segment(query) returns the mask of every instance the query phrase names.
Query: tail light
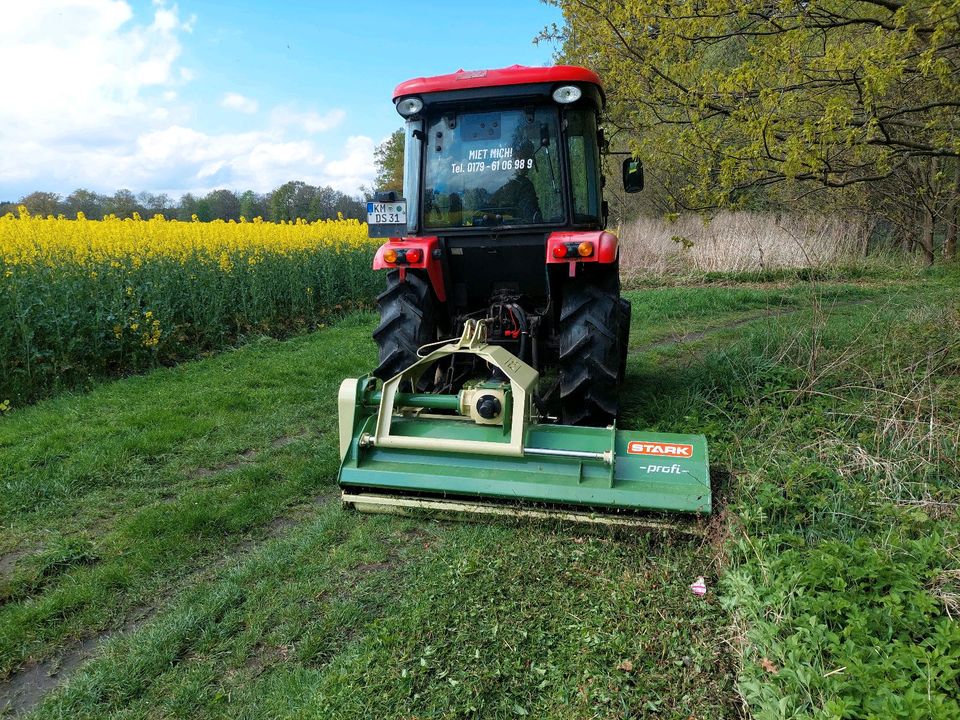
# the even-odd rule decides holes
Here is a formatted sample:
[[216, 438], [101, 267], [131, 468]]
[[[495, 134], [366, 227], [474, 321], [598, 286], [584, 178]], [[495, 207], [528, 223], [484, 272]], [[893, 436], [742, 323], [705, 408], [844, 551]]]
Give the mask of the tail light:
[[390, 265], [418, 264], [423, 260], [424, 256], [423, 250], [419, 248], [399, 249], [389, 248], [383, 251], [382, 260]]
[[589, 241], [585, 241], [580, 243], [569, 243], [559, 244], [553, 247], [552, 254], [555, 259], [570, 259], [575, 260], [581, 257], [585, 258], [594, 255], [594, 243]]

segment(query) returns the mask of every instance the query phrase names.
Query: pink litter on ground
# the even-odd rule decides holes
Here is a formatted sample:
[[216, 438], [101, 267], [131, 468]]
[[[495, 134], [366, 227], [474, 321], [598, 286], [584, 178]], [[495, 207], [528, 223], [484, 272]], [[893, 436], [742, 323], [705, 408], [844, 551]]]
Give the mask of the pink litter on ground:
[[698, 596], [704, 596], [707, 591], [706, 585], [704, 577], [700, 576], [696, 580], [693, 584], [690, 585], [690, 588], [693, 593]]

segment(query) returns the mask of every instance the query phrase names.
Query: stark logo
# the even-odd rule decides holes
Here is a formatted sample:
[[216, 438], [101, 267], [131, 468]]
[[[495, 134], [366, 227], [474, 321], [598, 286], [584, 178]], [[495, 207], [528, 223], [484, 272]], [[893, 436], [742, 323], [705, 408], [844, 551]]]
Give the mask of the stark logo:
[[631, 454], [649, 455], [667, 457], [692, 458], [693, 450], [693, 446], [688, 444], [663, 443], [639, 441], [630, 441], [627, 448], [627, 452]]

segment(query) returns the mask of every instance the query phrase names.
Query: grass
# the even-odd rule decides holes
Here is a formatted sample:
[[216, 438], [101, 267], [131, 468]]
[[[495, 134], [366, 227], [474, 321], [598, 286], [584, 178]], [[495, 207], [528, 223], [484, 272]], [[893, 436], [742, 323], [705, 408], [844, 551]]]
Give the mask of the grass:
[[[717, 603], [691, 603], [683, 589], [698, 560], [685, 549], [565, 535], [546, 530], [495, 525], [424, 528], [402, 520], [353, 518], [332, 507], [206, 589], [194, 591], [148, 631], [114, 645], [92, 675], [72, 686], [48, 711], [51, 715], [91, 716], [126, 710], [135, 716], [195, 714], [213, 717], [271, 717], [289, 715], [345, 718], [462, 715], [580, 717], [597, 707], [621, 714], [634, 706], [680, 713], [697, 704], [723, 715], [724, 687], [715, 686], [729, 673], [730, 661], [698, 627], [718, 624]], [[666, 616], [673, 642], [665, 645], [651, 627], [662, 627]]]
[[93, 628], [106, 627], [134, 604], [144, 603], [182, 577], [200, 559], [218, 553], [313, 494], [329, 491], [329, 478], [336, 468], [335, 397], [340, 378], [374, 357], [365, 341], [369, 331], [362, 317], [331, 331], [326, 339], [343, 349], [332, 358], [321, 342], [306, 337], [284, 343], [267, 340], [219, 357], [105, 385], [85, 395], [64, 396], [12, 415], [0, 425], [0, 442], [5, 490], [1, 510], [0, 548], [26, 553], [0, 586], [0, 673], [29, 657], [41, 657], [57, 644]]
[[[37, 717], [650, 717], [736, 717], [745, 701], [756, 717], [951, 717], [960, 643], [946, 603], [955, 591], [958, 409], [956, 276], [943, 274], [926, 281], [669, 288], [633, 293], [634, 322], [623, 426], [707, 433], [717, 476], [728, 477], [725, 508], [705, 541], [679, 537], [582, 535], [577, 529], [535, 524], [446, 524], [344, 514], [333, 499], [336, 465], [335, 391], [340, 379], [372, 366], [371, 316], [357, 315], [333, 328], [284, 342], [264, 341], [212, 358], [39, 403], [0, 420], [0, 523], [0, 674], [56, 656], [77, 641], [147, 614], [143, 627], [121, 633], [36, 710]], [[715, 330], [676, 347], [651, 343], [707, 329]], [[711, 591], [699, 600], [686, 587], [701, 574]]]
[[726, 568], [721, 580], [722, 599], [741, 640], [741, 664], [738, 689], [756, 718], [870, 717], [956, 717], [960, 712], [955, 690], [960, 664], [960, 631], [948, 612], [957, 592], [960, 489], [960, 318], [956, 276], [943, 275], [920, 291], [890, 293], [880, 302], [825, 311], [816, 305], [806, 315], [770, 324], [690, 363], [679, 348], [669, 351], [684, 368], [666, 377], [656, 367], [633, 377], [643, 384], [636, 398], [643, 426], [679, 416], [708, 432], [713, 460], [736, 472], [729, 514]]

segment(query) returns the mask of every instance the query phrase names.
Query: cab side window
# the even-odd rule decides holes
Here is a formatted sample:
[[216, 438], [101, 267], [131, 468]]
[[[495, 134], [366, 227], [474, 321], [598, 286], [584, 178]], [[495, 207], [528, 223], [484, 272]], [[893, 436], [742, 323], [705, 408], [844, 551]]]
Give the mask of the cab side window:
[[596, 141], [597, 133], [596, 118], [594, 112], [587, 110], [572, 110], [567, 113], [567, 126], [566, 130], [568, 154], [570, 159], [571, 180], [573, 200], [574, 224], [597, 223], [600, 219], [600, 192], [599, 153]]

